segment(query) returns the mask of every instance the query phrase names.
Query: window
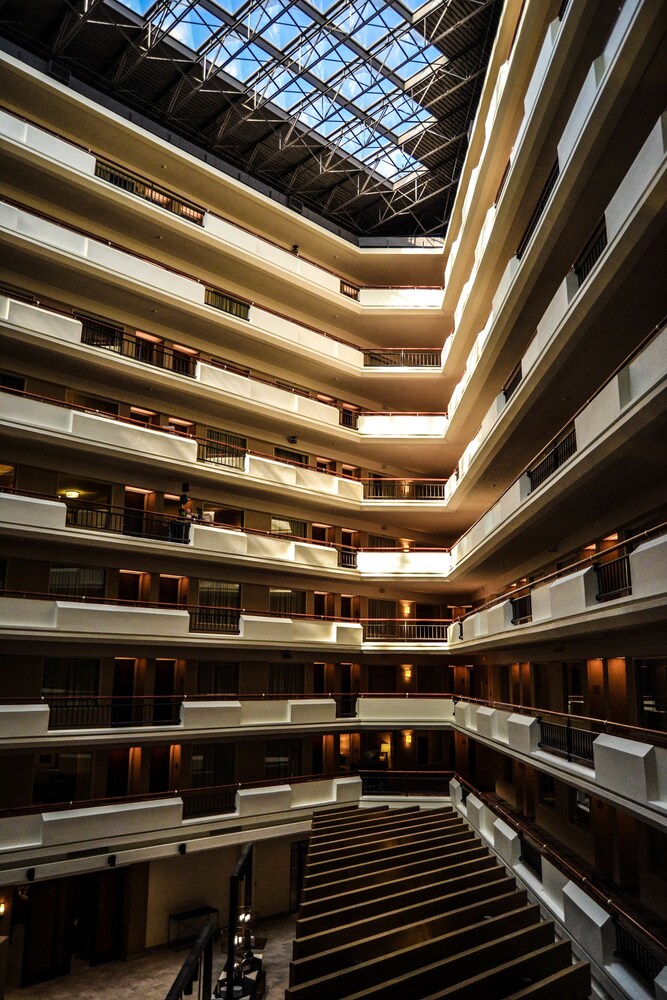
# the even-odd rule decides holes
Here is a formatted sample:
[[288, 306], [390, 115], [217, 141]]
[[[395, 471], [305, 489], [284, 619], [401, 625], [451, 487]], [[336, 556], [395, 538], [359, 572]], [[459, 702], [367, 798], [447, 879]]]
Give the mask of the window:
[[272, 515], [271, 520], [271, 533], [280, 536], [287, 537], [308, 538], [308, 524], [306, 521], [292, 518], [280, 515]]
[[97, 412], [115, 415], [118, 415], [119, 405], [117, 402], [94, 395], [71, 390], [67, 390], [65, 396], [65, 401], [70, 404]]
[[388, 536], [373, 534], [368, 535], [367, 547], [371, 549], [375, 549], [392, 548], [396, 547], [396, 539]]
[[191, 788], [213, 787], [233, 783], [235, 779], [236, 765], [234, 744], [229, 743], [218, 743], [214, 744], [195, 745], [193, 748], [191, 768]]
[[105, 569], [90, 567], [52, 566], [49, 573], [48, 593], [56, 595], [92, 598], [103, 598], [105, 593]]
[[269, 610], [274, 613], [287, 615], [294, 614], [305, 614], [306, 600], [306, 591], [272, 588], [269, 591]]
[[569, 816], [570, 822], [588, 831], [590, 824], [590, 812], [591, 802], [590, 795], [580, 789], [571, 788], [568, 790], [569, 798]]
[[300, 740], [293, 739], [266, 740], [265, 749], [265, 779], [277, 779], [293, 777], [301, 774], [302, 768], [302, 745]]
[[210, 523], [223, 525], [240, 529], [244, 528], [244, 509], [222, 507], [222, 508], [215, 507], [208, 504], [203, 507], [201, 516], [204, 523]]
[[87, 696], [97, 696], [99, 692], [100, 660], [93, 658], [63, 658], [45, 657], [43, 663], [42, 684], [41, 695], [46, 696], [64, 696], [68, 695]]
[[542, 774], [538, 774], [538, 796], [540, 804], [555, 810], [556, 801], [555, 790], [555, 781], [550, 775]]
[[16, 475], [16, 468], [12, 465], [0, 462], [0, 489], [10, 489], [14, 488]]
[[278, 663], [269, 663], [268, 668], [268, 693], [285, 695], [298, 694], [303, 694], [305, 690], [305, 671], [304, 664], [287, 661]]
[[298, 452], [293, 450], [280, 447], [274, 447], [274, 455], [276, 459], [294, 464], [305, 465], [309, 465], [309, 458], [308, 454]]
[[223, 661], [198, 661], [196, 667], [196, 682], [195, 686], [196, 694], [203, 695], [238, 695], [239, 689], [239, 663]]
[[90, 798], [92, 767], [92, 753], [61, 753], [36, 753], [33, 789], [33, 803], [55, 803], [73, 801], [80, 801]]
[[133, 420], [151, 426], [149, 425], [155, 426], [159, 425], [159, 416], [157, 412], [140, 407], [132, 406], [130, 409], [130, 415]]
[[217, 607], [236, 608], [240, 607], [240, 585], [238, 584], [221, 581], [204, 579], [199, 581], [199, 604], [208, 607]]

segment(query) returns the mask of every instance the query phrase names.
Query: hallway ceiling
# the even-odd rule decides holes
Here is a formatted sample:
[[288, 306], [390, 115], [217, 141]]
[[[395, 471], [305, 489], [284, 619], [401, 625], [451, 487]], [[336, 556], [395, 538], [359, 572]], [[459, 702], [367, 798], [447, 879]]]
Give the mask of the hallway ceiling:
[[54, 75], [72, 74], [282, 193], [296, 212], [306, 207], [356, 236], [444, 236], [502, 7], [502, 0], [256, 0], [12, 0], [2, 3], [2, 31], [8, 38], [49, 61]]

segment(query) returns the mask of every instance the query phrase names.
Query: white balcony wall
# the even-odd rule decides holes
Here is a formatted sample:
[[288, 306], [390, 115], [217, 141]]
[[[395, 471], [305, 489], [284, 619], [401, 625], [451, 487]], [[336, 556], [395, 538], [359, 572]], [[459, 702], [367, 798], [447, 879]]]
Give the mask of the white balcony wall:
[[265, 617], [261, 615], [241, 614], [240, 619], [240, 639], [247, 639], [272, 645], [278, 643], [330, 644], [360, 649], [362, 640], [362, 627], [356, 623], [331, 621]]
[[259, 329], [282, 340], [288, 341], [293, 347], [302, 347], [318, 354], [329, 361], [333, 359], [358, 370], [363, 369], [363, 353], [355, 348], [292, 321], [287, 318], [267, 311], [254, 305], [251, 310], [251, 322]]
[[412, 695], [405, 698], [387, 698], [367, 696], [360, 697], [357, 702], [357, 718], [358, 722], [397, 724], [411, 727], [423, 723], [442, 723], [454, 721], [454, 705], [451, 699], [434, 698], [430, 699]]
[[359, 292], [359, 304], [363, 307], [370, 309], [385, 309], [396, 311], [423, 309], [441, 309], [444, 296], [444, 289], [438, 288], [374, 288], [362, 287]]
[[287, 250], [277, 246], [211, 213], [206, 213], [204, 220], [203, 229], [232, 249], [256, 258], [260, 262], [267, 263], [284, 271], [288, 274], [323, 290], [337, 294], [340, 292], [340, 278], [311, 264]]
[[190, 543], [194, 552], [218, 553], [228, 555], [248, 555], [248, 542], [249, 536], [241, 531], [229, 530], [222, 528], [213, 528], [198, 524], [192, 524], [190, 528]]
[[382, 551], [368, 550], [359, 552], [357, 556], [357, 566], [362, 575], [389, 575], [426, 576], [442, 577], [448, 574], [451, 562], [449, 553], [445, 551]]
[[137, 453], [141, 455], [149, 455], [173, 461], [195, 463], [197, 453], [197, 442], [191, 439], [112, 420], [100, 415], [70, 410], [72, 419], [72, 437], [109, 446], [124, 453]]
[[19, 738], [33, 738], [45, 736], [48, 730], [49, 710], [48, 705], [36, 704], [27, 704], [25, 705], [0, 705], [0, 737], [4, 739]]
[[241, 724], [241, 702], [233, 699], [222, 701], [207, 700], [201, 701], [187, 699], [182, 702], [180, 714], [180, 725], [183, 730], [219, 730], [229, 728], [238, 728]]
[[667, 593], [667, 538], [663, 536], [646, 541], [640, 545], [629, 555], [630, 569], [632, 585], [632, 596], [636, 599], [651, 597]]
[[0, 602], [0, 628], [10, 629], [59, 631], [64, 634], [77, 634], [111, 636], [163, 636], [180, 637], [189, 635], [189, 614], [185, 611], [166, 609], [138, 608], [100, 604], [93, 602], [77, 603], [55, 598], [51, 600], [35, 600], [28, 598], [3, 598]]
[[611, 200], [605, 212], [605, 219], [608, 239], [610, 243], [620, 230], [648, 189], [663, 171], [667, 154], [667, 111], [658, 120], [614, 196]]
[[604, 56], [600, 56], [592, 63], [557, 146], [558, 159], [562, 171], [571, 156], [587, 124], [607, 69], [607, 64]]
[[16, 526], [33, 527], [58, 530], [65, 528], [66, 514], [66, 507], [64, 503], [14, 494], [0, 493], [0, 522]]
[[81, 331], [82, 325], [80, 321], [72, 318], [60, 315], [50, 310], [18, 301], [3, 295], [0, 299], [0, 322], [9, 326], [39, 334], [67, 344], [79, 344], [81, 340]]
[[449, 420], [445, 414], [411, 414], [389, 413], [387, 414], [360, 414], [358, 422], [358, 429], [362, 436], [379, 438], [384, 437], [392, 438], [407, 437], [444, 437]]
[[72, 425], [73, 411], [63, 407], [7, 393], [0, 393], [0, 419], [13, 425], [42, 430], [60, 435], [72, 433]]

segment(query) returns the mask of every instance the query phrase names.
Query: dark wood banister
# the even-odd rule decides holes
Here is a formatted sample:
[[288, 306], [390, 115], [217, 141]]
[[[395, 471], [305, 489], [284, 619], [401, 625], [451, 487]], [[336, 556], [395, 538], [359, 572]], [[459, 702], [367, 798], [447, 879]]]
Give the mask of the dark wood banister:
[[506, 600], [529, 594], [534, 589], [545, 583], [568, 575], [588, 565], [592, 565], [606, 558], [609, 553], [638, 543], [647, 538], [667, 532], [667, 521], [661, 523], [606, 548], [602, 551], [591, 555], [559, 569], [508, 591], [475, 608], [454, 620], [456, 624], [461, 623], [479, 612], [496, 606]]
[[613, 915], [617, 915], [628, 921], [643, 937], [650, 941], [653, 947], [667, 960], [667, 947], [644, 927], [616, 901], [601, 891], [593, 881], [576, 868], [547, 843], [536, 841], [536, 833], [494, 801], [490, 801], [487, 794], [476, 788], [469, 780], [457, 774], [454, 777], [491, 810], [500, 817], [517, 832], [524, 835], [537, 845], [539, 853], [543, 856], [565, 875], [581, 887], [605, 910]]
[[[664, 316], [614, 370], [596, 390], [586, 400], [571, 417], [567, 420], [556, 434], [552, 436], [548, 444], [539, 450], [523, 468], [521, 472], [515, 478], [507, 489], [498, 497], [493, 506], [500, 502], [502, 498], [521, 477], [529, 472], [532, 466], [555, 446], [559, 439], [582, 412], [625, 367], [634, 360], [655, 336], [660, 332], [667, 322], [667, 316]], [[484, 511], [464, 533], [468, 535], [489, 511]]]

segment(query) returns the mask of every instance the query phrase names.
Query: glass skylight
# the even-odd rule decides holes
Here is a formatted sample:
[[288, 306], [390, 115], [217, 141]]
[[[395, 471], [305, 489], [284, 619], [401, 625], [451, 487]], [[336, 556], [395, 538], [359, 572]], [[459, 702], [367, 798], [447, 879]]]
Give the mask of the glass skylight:
[[[253, 107], [269, 104], [296, 119], [301, 126], [392, 184], [421, 171], [424, 167], [401, 146], [404, 136], [412, 137], [430, 125], [434, 118], [403, 89], [403, 83], [443, 59], [443, 53], [425, 40], [396, 7], [382, 0], [294, 0], [168, 0], [122, 0], [125, 5], [184, 46], [210, 70], [211, 65], [246, 88]], [[413, 11], [423, 6], [423, 0], [407, 0], [405, 9]]]

